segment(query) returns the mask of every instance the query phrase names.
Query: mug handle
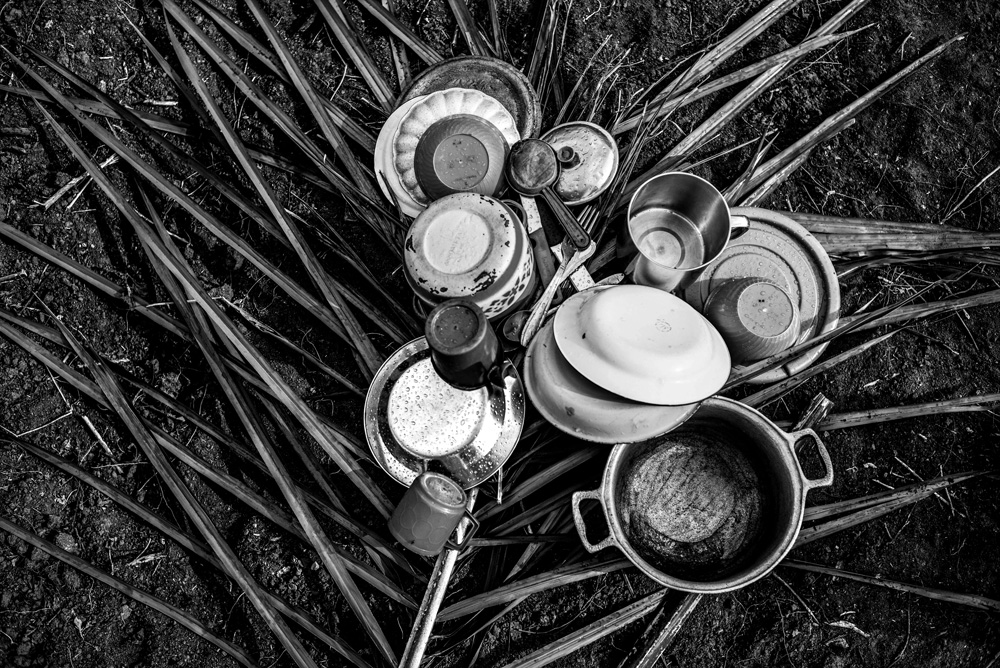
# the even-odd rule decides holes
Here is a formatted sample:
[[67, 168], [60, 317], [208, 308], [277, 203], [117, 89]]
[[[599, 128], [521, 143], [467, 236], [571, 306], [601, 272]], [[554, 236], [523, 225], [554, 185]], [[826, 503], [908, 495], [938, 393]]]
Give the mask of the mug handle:
[[731, 225], [730, 240], [736, 239], [748, 232], [749, 230], [750, 221], [748, 217], [740, 215], [730, 215], [730, 221]]
[[829, 486], [833, 484], [833, 467], [832, 460], [825, 445], [813, 429], [809, 428], [786, 434], [798, 461], [799, 455], [796, 447], [803, 438], [810, 438], [815, 442], [817, 450], [825, 468], [826, 473], [822, 478], [816, 479], [807, 478], [801, 470], [801, 462], [799, 462], [801, 478], [806, 491]]
[[527, 215], [524, 208], [520, 202], [512, 199], [501, 199], [500, 201], [512, 210], [518, 218], [522, 225], [526, 225]]
[[590, 553], [594, 553], [606, 548], [617, 545], [609, 530], [609, 536], [605, 539], [595, 545], [588, 541], [586, 528], [579, 505], [582, 500], [592, 500], [598, 502], [603, 508], [604, 506], [601, 496], [602, 487], [592, 491], [584, 491], [574, 492], [572, 495], [571, 505], [575, 524], [582, 543], [586, 550]]
[[449, 549], [460, 551], [466, 547], [481, 525], [478, 520], [468, 510], [464, 510], [464, 519], [467, 519], [470, 523], [465, 532], [465, 537], [459, 542], [453, 541], [449, 536], [444, 545]]

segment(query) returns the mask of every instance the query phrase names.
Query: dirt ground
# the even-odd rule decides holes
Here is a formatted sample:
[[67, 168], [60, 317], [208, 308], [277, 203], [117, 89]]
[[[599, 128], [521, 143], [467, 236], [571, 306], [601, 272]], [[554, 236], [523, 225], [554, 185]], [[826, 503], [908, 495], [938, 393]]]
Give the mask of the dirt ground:
[[[860, 116], [856, 124], [825, 145], [764, 204], [770, 208], [901, 221], [947, 223], [973, 230], [1000, 232], [1000, 189], [984, 178], [1000, 165], [1000, 14], [992, 0], [874, 0], [847, 27], [871, 27], [812, 60], [757, 101], [700, 154], [707, 156], [775, 129], [780, 149], [936, 44], [961, 33], [967, 37]], [[1000, 634], [995, 613], [781, 568], [758, 585], [703, 601], [661, 666], [944, 667], [1000, 665]], [[104, 497], [10, 444], [0, 444], [0, 515], [189, 612], [216, 632], [246, 647], [262, 666], [292, 665], [234, 585]], [[190, 632], [9, 535], [0, 534], [0, 665], [86, 668], [236, 665]], [[82, 171], [30, 100], [0, 92], [0, 219], [153, 301], [166, 301], [134, 235], [94, 185], [74, 189], [49, 209], [38, 206]], [[933, 499], [792, 553], [798, 559], [946, 590], [1000, 598], [1000, 503], [994, 479], [979, 479]], [[764, 412], [778, 420], [797, 417], [815, 393], [822, 390], [841, 412], [1000, 392], [1000, 307], [985, 307], [925, 321], [809, 383]], [[0, 43], [27, 61], [26, 44], [38, 49], [133, 107], [196, 123], [189, 109], [161, 104], [177, 95], [125, 20], [126, 15], [164, 51], [170, 51], [158, 3], [11, 0], [0, 4]], [[70, 275], [0, 240], [0, 307], [41, 321], [41, 300], [101, 352], [133, 374], [224, 424], [232, 423], [197, 353]], [[86, 468], [184, 527], [183, 516], [119, 421], [52, 377], [18, 347], [0, 338], [0, 427]], [[728, 33], [764, 4], [756, 0], [577, 0], [566, 35], [565, 84], [569, 89], [608, 34], [612, 37], [601, 60], [629, 48], [620, 86], [624, 96], [651, 82], [713, 38]], [[995, 413], [978, 411], [825, 433], [835, 466], [835, 485], [810, 497], [811, 503], [849, 498], [945, 473], [998, 467], [1000, 431]], [[360, 631], [308, 549], [184, 469], [183, 474], [255, 577], [363, 647]], [[501, 666], [653, 589], [643, 576], [628, 571], [530, 599], [501, 621], [485, 639], [478, 665]], [[231, 299], [314, 348], [334, 365], [350, 373], [348, 357], [255, 272], [169, 205], [163, 213], [213, 294]], [[349, 102], [374, 129], [381, 119], [306, 0], [275, 0], [265, 3], [323, 92]], [[396, 266], [380, 254], [355, 220], [310, 187], [275, 172], [278, 194], [300, 213], [322, 217], [341, 229], [398, 295], [406, 294]], [[874, 299], [873, 306], [891, 303], [950, 270], [916, 266], [862, 271], [841, 284], [847, 314]], [[845, 4], [840, 0], [805, 0], [724, 67], [729, 71], [795, 43]], [[358, 432], [360, 404], [265, 340], [256, 340], [285, 376], [322, 411]], [[209, 459], [268, 495], [277, 495], [272, 485], [183, 422], [137, 400], [138, 409]], [[442, 0], [404, 4], [400, 16], [442, 52], [465, 50]], [[635, 624], [553, 665], [614, 666], [642, 630]], [[246, 139], [283, 148], [268, 125], [224, 85], [215, 90]], [[728, 98], [723, 94], [689, 106], [648, 150], [647, 164]], [[531, 5], [499, 3], [510, 50], [521, 64], [530, 46]], [[742, 173], [755, 142], [708, 164], [698, 172], [722, 187]], [[412, 618], [370, 592], [369, 598], [401, 651]], [[165, 161], [167, 173], [217, 211], [227, 211], [209, 187]], [[231, 219], [260, 249], [294, 267], [294, 259], [233, 214]], [[955, 293], [999, 287], [990, 270], [976, 271], [948, 288]], [[456, 588], [455, 597], [473, 591], [485, 565], [473, 559]], [[308, 126], [308, 112], [268, 77], [259, 79]], [[0, 58], [0, 84], [19, 85], [21, 71]], [[254, 22], [241, 2], [218, 3], [249, 28]], [[229, 178], [235, 168], [220, 151], [207, 157]], [[114, 131], [146, 153], [150, 148], [116, 122]], [[340, 657], [316, 647], [322, 665], [342, 665]], [[110, 154], [87, 137], [85, 144], [100, 161]], [[126, 168], [109, 167], [117, 183], [129, 185]], [[845, 350], [868, 334], [836, 343], [829, 352]], [[387, 49], [374, 49], [388, 73]], [[189, 144], [194, 155], [205, 153], [196, 138]]]

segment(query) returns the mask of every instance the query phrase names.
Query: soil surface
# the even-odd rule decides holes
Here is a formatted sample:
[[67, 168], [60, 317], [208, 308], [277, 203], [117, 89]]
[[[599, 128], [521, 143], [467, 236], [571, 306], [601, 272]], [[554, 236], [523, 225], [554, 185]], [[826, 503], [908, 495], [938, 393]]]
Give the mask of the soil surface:
[[[816, 53], [754, 103], [697, 155], [703, 158], [742, 145], [696, 170], [721, 188], [740, 176], [764, 132], [775, 132], [773, 154], [925, 52], [957, 34], [966, 37], [861, 114], [855, 124], [824, 145], [761, 205], [774, 209], [948, 225], [1000, 233], [1000, 191], [992, 172], [1000, 166], [1000, 14], [991, 0], [873, 0], [846, 28], [867, 28], [836, 47]], [[773, 575], [740, 591], [704, 599], [659, 665], [696, 666], [926, 667], [993, 666], [1000, 658], [997, 613], [782, 567]], [[0, 516], [189, 613], [214, 632], [242, 646], [262, 666], [293, 665], [234, 583], [99, 493], [8, 442], [0, 443]], [[186, 629], [5, 532], [0, 532], [0, 665], [26, 667], [232, 666], [236, 663]], [[0, 92], [0, 220], [173, 313], [132, 228], [93, 183], [79, 182], [47, 207], [43, 203], [84, 172], [30, 99]], [[1000, 599], [1000, 502], [994, 479], [984, 478], [793, 552], [792, 558], [924, 586]], [[171, 52], [160, 6], [150, 1], [11, 0], [0, 4], [0, 42], [68, 94], [81, 95], [28, 53], [31, 46], [129, 106], [199, 127], [200, 122], [133, 32], [130, 20], [165, 53]], [[1000, 392], [1000, 308], [991, 306], [930, 318], [818, 377], [763, 410], [774, 419], [796, 419], [820, 390], [834, 401], [836, 413]], [[149, 322], [126, 302], [99, 294], [78, 279], [8, 241], [0, 241], [0, 306], [28, 320], [46, 322], [46, 307], [119, 368], [239, 434], [239, 428], [197, 350]], [[592, 60], [582, 91], [589, 95], [602, 68], [628, 48], [613, 92], [601, 106], [586, 97], [574, 113], [608, 124], [616, 105], [739, 25], [765, 4], [756, 0], [577, 0], [567, 25], [561, 85], [568, 92]], [[0, 429], [67, 459], [192, 533], [193, 529], [119, 419], [46, 370], [18, 346], [0, 337]], [[1000, 430], [993, 411], [932, 416], [823, 434], [834, 463], [835, 485], [809, 495], [809, 504], [847, 499], [947, 473], [998, 467]], [[254, 577], [378, 660], [311, 550], [184, 466], [177, 467]], [[159, 211], [212, 296], [235, 303], [361, 383], [344, 347], [251, 267], [167, 200], [156, 198]], [[500, 621], [483, 639], [477, 665], [502, 666], [654, 590], [652, 582], [633, 569], [529, 598]], [[313, 81], [376, 130], [384, 117], [307, 0], [274, 0], [263, 3]], [[314, 239], [328, 224], [342, 234], [389, 290], [410, 302], [397, 265], [361, 223], [323, 191], [286, 172], [267, 172], [283, 202], [306, 220]], [[306, 285], [298, 260], [182, 165], [164, 158], [123, 123], [101, 121], [181, 186]], [[246, 333], [312, 406], [359, 435], [361, 402], [248, 325]], [[954, 277], [952, 267], [925, 263], [863, 270], [843, 280], [844, 313], [887, 305], [942, 276]], [[138, 411], [205, 458], [280, 504], [274, 483], [183, 420], [126, 386]], [[796, 43], [845, 4], [840, 0], [805, 0], [723, 66], [727, 73]], [[401, 5], [399, 15], [441, 53], [467, 52], [443, 1]], [[212, 91], [245, 140], [294, 154], [270, 123], [213, 74]], [[637, 640], [643, 625], [633, 624], [553, 664], [568, 666], [614, 666]], [[729, 98], [727, 92], [686, 107], [645, 151], [643, 169]], [[508, 48], [518, 66], [527, 62], [536, 7], [502, 2], [498, 5]], [[413, 617], [368, 587], [363, 590], [400, 652]], [[491, 565], [484, 551], [461, 566], [450, 596], [456, 601], [481, 589]], [[247, 72], [306, 128], [312, 127], [306, 106], [253, 63]], [[1000, 287], [990, 269], [978, 268], [927, 295], [930, 300]], [[236, 183], [238, 166], [194, 132], [185, 148]], [[382, 30], [348, 2], [383, 71], [393, 71]], [[111, 153], [55, 107], [51, 110], [100, 162]], [[6, 56], [0, 63], [0, 85], [37, 87]], [[254, 34], [264, 39], [244, 4], [227, 0], [218, 4]], [[106, 169], [120, 187], [134, 194], [131, 171], [119, 163]], [[564, 438], [542, 453], [540, 466], [580, 446]], [[364, 282], [326, 251], [323, 262], [360, 287]], [[343, 665], [341, 656], [311, 644], [322, 665]], [[827, 357], [873, 336], [869, 332], [834, 343]], [[331, 528], [336, 541], [363, 558], [356, 540]], [[45, 341], [52, 353], [86, 374], [76, 357]], [[181, 3], [213, 37], [223, 41], [193, 4]], [[467, 665], [473, 651], [468, 647], [443, 665]], [[392, 342], [372, 328], [375, 344], [389, 353]], [[472, 11], [488, 27], [488, 6], [477, 2]], [[557, 548], [539, 569], [560, 563]], [[587, 471], [596, 488], [600, 465]], [[394, 501], [402, 489], [386, 483]]]

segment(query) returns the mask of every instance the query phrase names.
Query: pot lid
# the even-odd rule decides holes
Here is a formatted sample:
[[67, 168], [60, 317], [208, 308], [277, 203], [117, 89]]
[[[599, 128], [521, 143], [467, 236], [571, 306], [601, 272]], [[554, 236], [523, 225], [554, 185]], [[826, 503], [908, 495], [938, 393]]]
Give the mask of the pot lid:
[[416, 97], [455, 87], [477, 90], [498, 100], [515, 119], [520, 138], [535, 137], [540, 131], [542, 115], [539, 99], [526, 76], [519, 70], [502, 60], [485, 56], [461, 56], [440, 62], [428, 68], [415, 78], [401, 95], [396, 105], [401, 105]]
[[552, 189], [569, 205], [579, 205], [593, 200], [607, 190], [616, 175], [619, 163], [619, 154], [617, 144], [611, 134], [596, 124], [580, 121], [556, 126], [541, 138], [553, 147], [561, 164], [560, 175]]
[[[711, 292], [725, 282], [746, 278], [768, 279], [786, 291], [798, 308], [800, 330], [792, 345], [804, 342], [836, 327], [839, 321], [840, 291], [836, 274], [828, 255], [816, 239], [802, 226], [787, 217], [768, 210], [755, 208], [733, 208], [731, 214], [748, 217], [750, 224], [748, 230], [730, 243], [720, 256], [705, 269], [685, 292], [684, 299], [695, 308], [702, 311]], [[777, 382], [809, 366], [823, 353], [827, 344], [822, 344], [779, 368], [760, 375], [747, 382], [756, 384]]]

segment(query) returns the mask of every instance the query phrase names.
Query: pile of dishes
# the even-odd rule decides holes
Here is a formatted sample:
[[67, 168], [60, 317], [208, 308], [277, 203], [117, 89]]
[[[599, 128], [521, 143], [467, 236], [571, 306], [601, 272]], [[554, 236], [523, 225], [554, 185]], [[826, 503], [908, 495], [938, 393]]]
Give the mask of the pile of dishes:
[[584, 440], [609, 444], [641, 441], [661, 435], [683, 423], [697, 410], [698, 403], [716, 393], [729, 377], [731, 366], [729, 351], [719, 332], [707, 319], [678, 297], [652, 287], [633, 285], [598, 286], [569, 297], [529, 345], [524, 368], [525, 383], [530, 399], [546, 420], [567, 433]]

